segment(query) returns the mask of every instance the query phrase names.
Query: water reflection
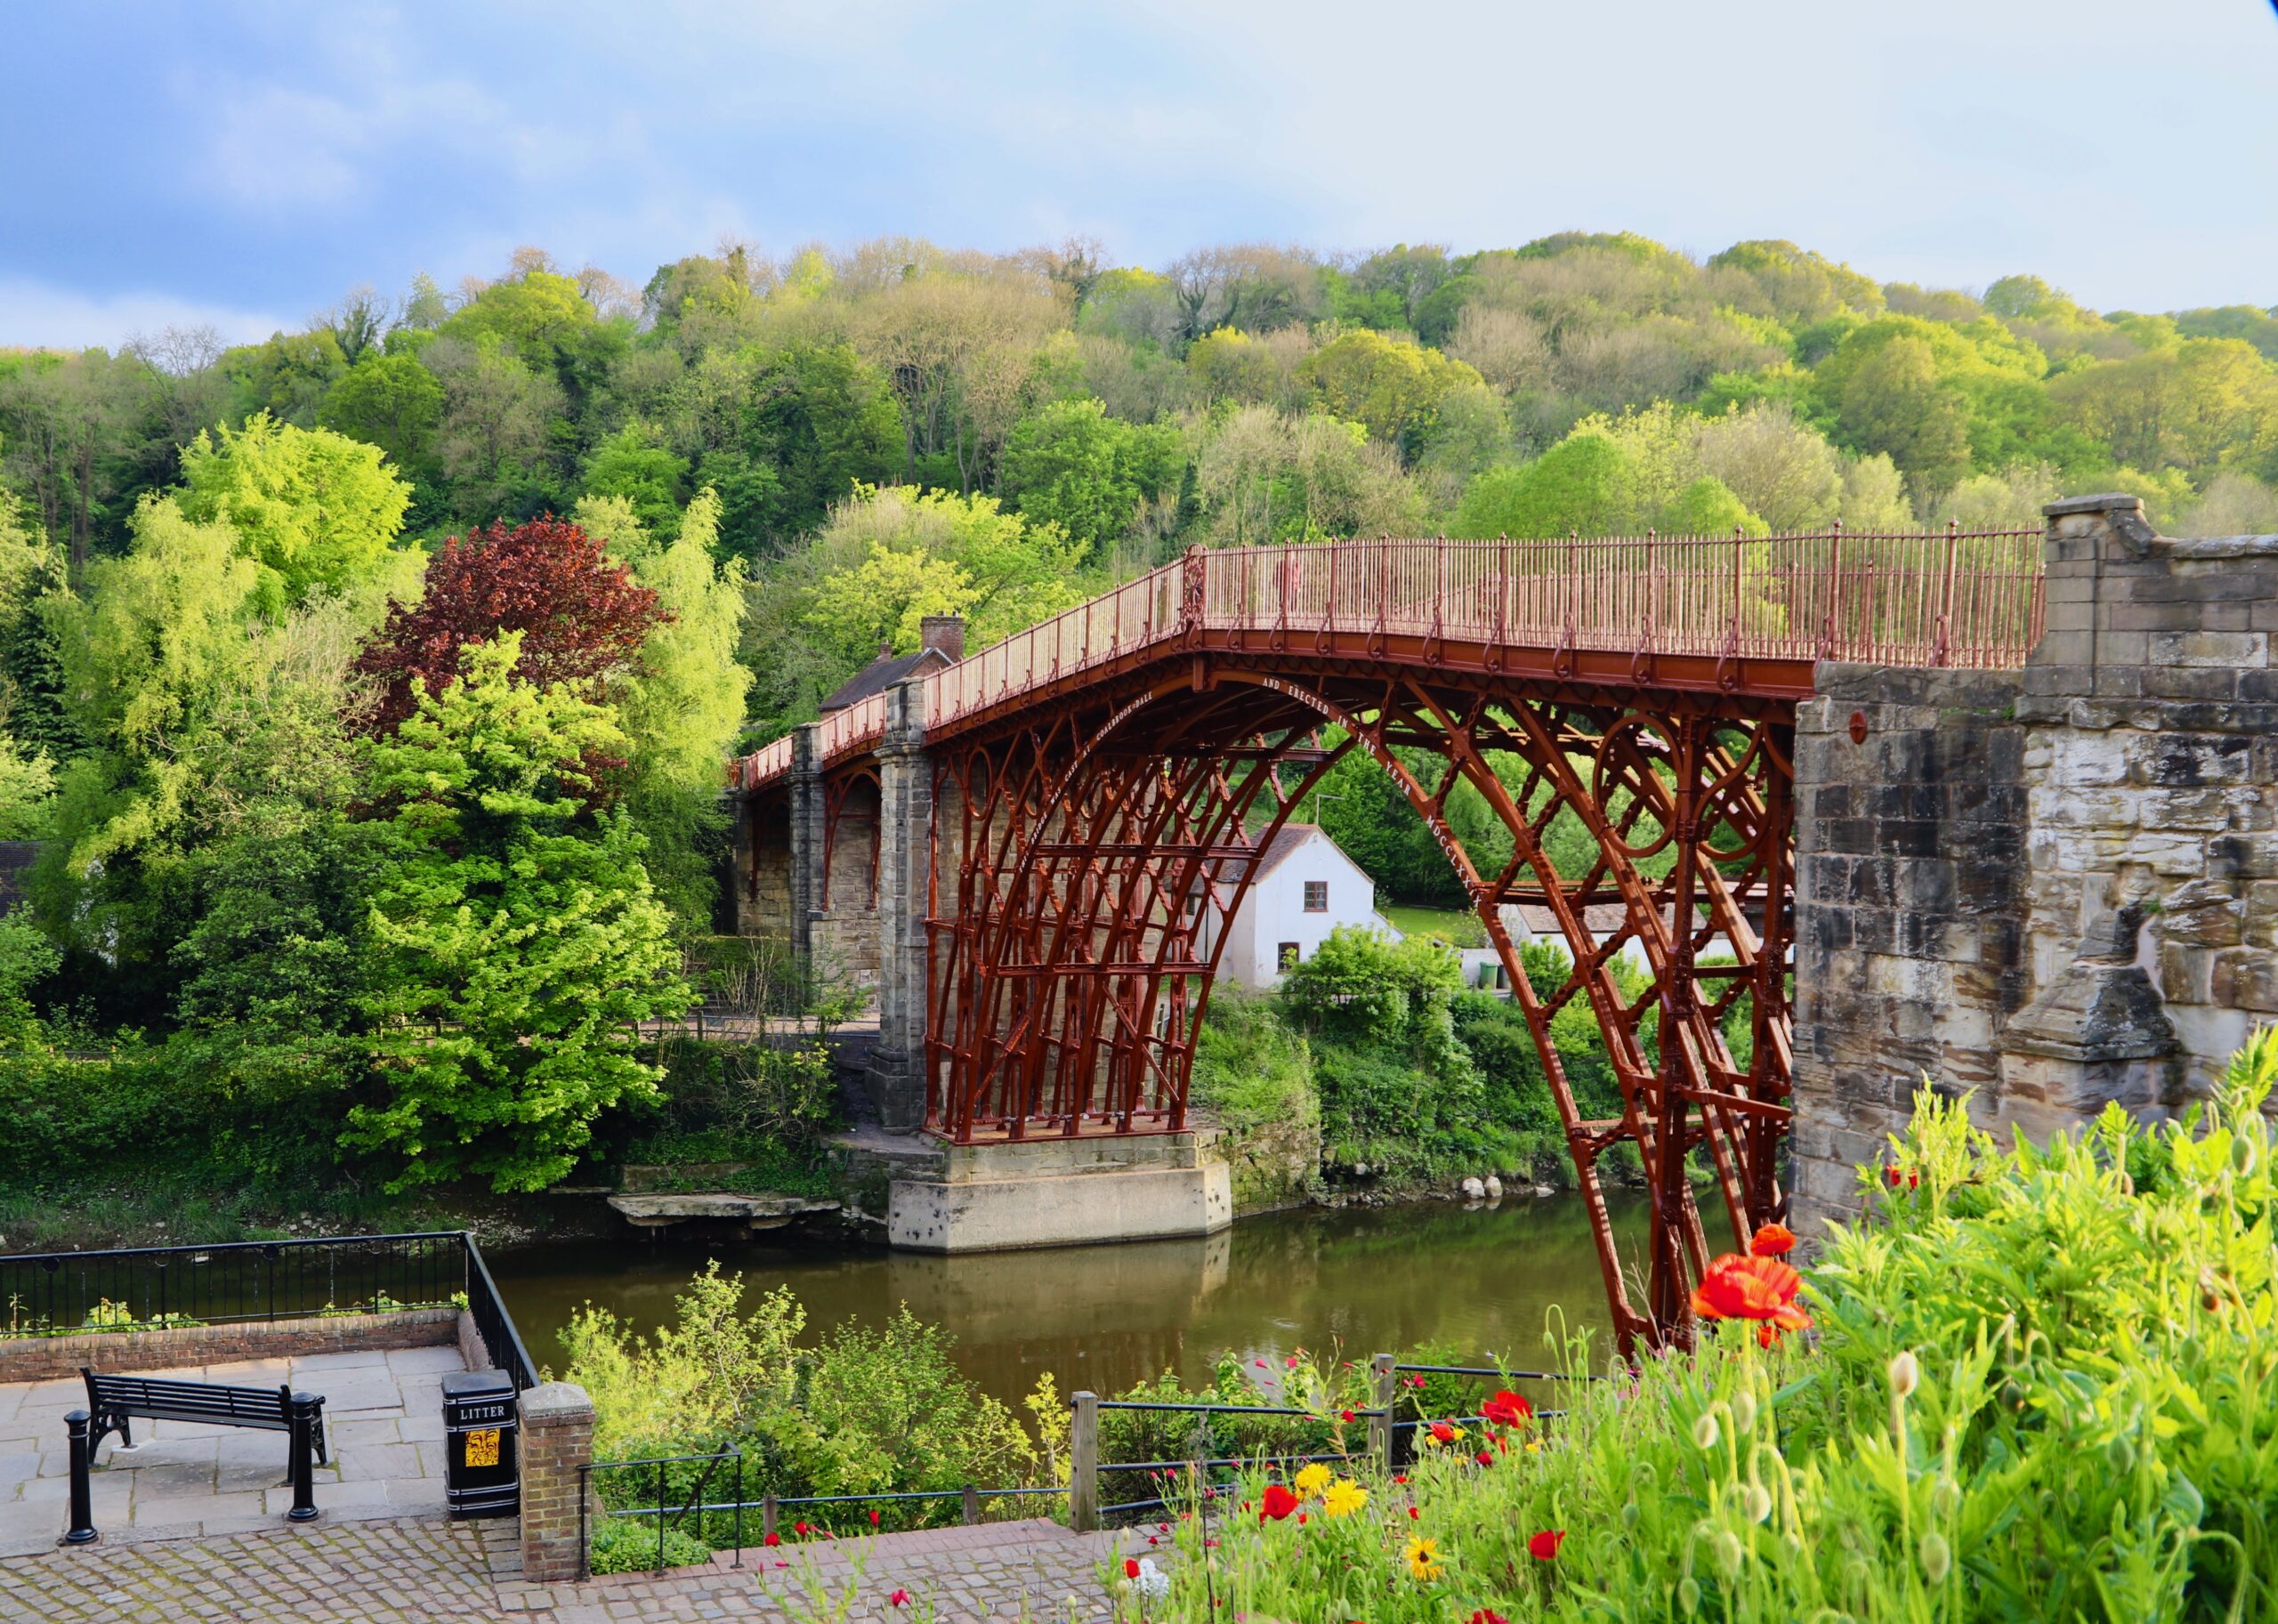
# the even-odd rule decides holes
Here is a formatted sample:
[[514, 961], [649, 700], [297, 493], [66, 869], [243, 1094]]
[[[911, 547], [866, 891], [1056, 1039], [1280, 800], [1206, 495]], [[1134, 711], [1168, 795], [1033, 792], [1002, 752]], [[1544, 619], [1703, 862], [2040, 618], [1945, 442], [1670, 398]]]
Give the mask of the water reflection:
[[[1353, 1359], [1428, 1340], [1451, 1345], [1467, 1356], [1500, 1354], [1521, 1365], [1539, 1361], [1547, 1316], [1604, 1334], [1608, 1312], [1580, 1201], [1563, 1196], [1471, 1209], [1443, 1204], [1344, 1210], [1307, 1209], [1248, 1219], [1210, 1239], [944, 1257], [778, 1238], [708, 1246], [642, 1241], [519, 1248], [493, 1257], [494, 1273], [536, 1359], [560, 1369], [565, 1359], [557, 1334], [576, 1305], [591, 1300], [647, 1329], [672, 1316], [674, 1295], [714, 1256], [753, 1292], [788, 1283], [808, 1305], [811, 1337], [845, 1318], [876, 1324], [900, 1305], [955, 1333], [958, 1365], [997, 1397], [1014, 1402], [1048, 1369], [1062, 1387], [1112, 1391], [1167, 1369], [1196, 1381], [1224, 1352], [1271, 1359], [1294, 1347], [1339, 1348]], [[1612, 1215], [1630, 1256], [1644, 1239], [1643, 1204], [1617, 1201]]]

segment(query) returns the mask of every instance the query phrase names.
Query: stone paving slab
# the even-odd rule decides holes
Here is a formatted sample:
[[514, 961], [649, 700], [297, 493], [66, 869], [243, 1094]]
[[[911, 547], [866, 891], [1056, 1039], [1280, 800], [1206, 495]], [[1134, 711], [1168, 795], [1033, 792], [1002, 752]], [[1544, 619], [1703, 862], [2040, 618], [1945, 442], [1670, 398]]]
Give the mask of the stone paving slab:
[[470, 1523], [428, 1518], [319, 1524], [169, 1540], [130, 1533], [87, 1548], [0, 1561], [0, 1624], [149, 1620], [165, 1624], [432, 1624], [484, 1619], [504, 1624], [637, 1624], [717, 1620], [893, 1624], [910, 1615], [888, 1604], [892, 1591], [901, 1588], [944, 1624], [1103, 1620], [1109, 1612], [1099, 1571], [1119, 1561], [1119, 1534], [1076, 1535], [1050, 1523], [1029, 1522], [852, 1539], [830, 1544], [724, 1553], [701, 1567], [544, 1588], [521, 1584], [511, 1520]]
[[[281, 1385], [323, 1394], [331, 1460], [315, 1471], [316, 1501], [328, 1522], [440, 1513], [444, 1507], [440, 1383], [447, 1373], [464, 1368], [456, 1345], [395, 1350], [365, 1349], [292, 1357], [239, 1361], [155, 1373], [220, 1385], [267, 1387]], [[107, 1535], [163, 1534], [170, 1539], [229, 1536], [276, 1525], [290, 1505], [287, 1434], [182, 1422], [136, 1420], [131, 1451], [113, 1435], [99, 1448], [92, 1480], [95, 1524]], [[51, 1547], [65, 1526], [69, 1455], [64, 1414], [85, 1406], [85, 1383], [75, 1379], [0, 1385], [0, 1556], [36, 1554]]]

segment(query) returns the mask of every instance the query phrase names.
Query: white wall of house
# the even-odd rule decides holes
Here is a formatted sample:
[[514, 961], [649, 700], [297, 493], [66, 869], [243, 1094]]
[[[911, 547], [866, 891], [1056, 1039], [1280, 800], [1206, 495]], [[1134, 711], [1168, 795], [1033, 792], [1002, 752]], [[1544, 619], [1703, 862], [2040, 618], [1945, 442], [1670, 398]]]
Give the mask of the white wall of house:
[[[1279, 981], [1284, 944], [1294, 944], [1298, 959], [1307, 961], [1337, 927], [1356, 925], [1377, 929], [1398, 940], [1400, 933], [1376, 910], [1374, 882], [1324, 832], [1311, 825], [1283, 831], [1275, 862], [1256, 879], [1227, 933], [1225, 951], [1220, 961], [1220, 974], [1249, 988], [1270, 988]], [[1317, 887], [1309, 899], [1319, 906], [1308, 907], [1308, 886]]]

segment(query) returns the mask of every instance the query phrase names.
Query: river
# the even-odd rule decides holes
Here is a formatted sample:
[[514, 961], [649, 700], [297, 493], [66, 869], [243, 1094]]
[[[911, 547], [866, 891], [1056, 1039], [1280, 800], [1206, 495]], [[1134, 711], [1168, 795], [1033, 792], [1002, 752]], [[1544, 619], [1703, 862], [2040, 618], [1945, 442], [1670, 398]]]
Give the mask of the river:
[[[1209, 1239], [942, 1257], [849, 1242], [767, 1238], [728, 1246], [640, 1240], [517, 1248], [489, 1256], [493, 1273], [534, 1359], [561, 1373], [566, 1357], [558, 1335], [575, 1308], [590, 1301], [646, 1329], [672, 1318], [674, 1297], [711, 1256], [744, 1276], [747, 1292], [788, 1284], [808, 1307], [810, 1339], [841, 1320], [881, 1323], [901, 1303], [954, 1334], [957, 1362], [983, 1390], [1013, 1405], [1049, 1369], [1066, 1391], [1116, 1392], [1168, 1369], [1196, 1384], [1224, 1352], [1272, 1359], [1300, 1346], [1356, 1360], [1427, 1341], [1447, 1345], [1467, 1362], [1499, 1356], [1516, 1367], [1539, 1363], [1554, 1310], [1568, 1327], [1592, 1329], [1602, 1358], [1609, 1317], [1586, 1212], [1579, 1197], [1565, 1195], [1472, 1207], [1440, 1202], [1373, 1208], [1305, 1208], [1251, 1217]], [[1645, 1230], [1643, 1201], [1616, 1200], [1612, 1216], [1627, 1256], [1639, 1257]]]

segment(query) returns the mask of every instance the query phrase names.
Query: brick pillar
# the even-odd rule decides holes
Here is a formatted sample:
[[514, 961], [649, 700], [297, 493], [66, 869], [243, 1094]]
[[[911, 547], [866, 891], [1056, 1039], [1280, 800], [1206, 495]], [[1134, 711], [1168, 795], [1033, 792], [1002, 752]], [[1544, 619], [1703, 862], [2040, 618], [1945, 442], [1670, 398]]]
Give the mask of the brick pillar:
[[928, 933], [926, 925], [932, 868], [932, 768], [924, 748], [925, 693], [923, 682], [913, 678], [889, 690], [887, 728], [876, 748], [881, 780], [877, 898], [880, 1034], [869, 1057], [868, 1085], [881, 1123], [891, 1133], [910, 1133], [922, 1126], [925, 1112]]
[[788, 794], [789, 819], [791, 916], [789, 941], [795, 952], [812, 953], [814, 946], [813, 921], [821, 909], [825, 840], [824, 810], [819, 745], [820, 723], [807, 723], [794, 730]]
[[578, 1468], [591, 1461], [594, 1415], [590, 1399], [582, 1386], [551, 1381], [520, 1394], [521, 1549], [524, 1580], [532, 1584], [554, 1584], [581, 1578], [586, 1564], [580, 1504], [585, 1477]]

